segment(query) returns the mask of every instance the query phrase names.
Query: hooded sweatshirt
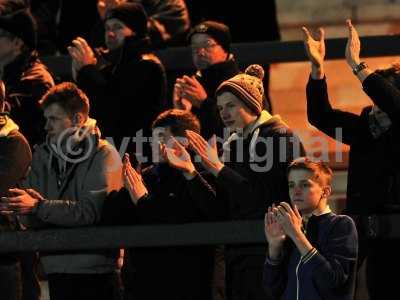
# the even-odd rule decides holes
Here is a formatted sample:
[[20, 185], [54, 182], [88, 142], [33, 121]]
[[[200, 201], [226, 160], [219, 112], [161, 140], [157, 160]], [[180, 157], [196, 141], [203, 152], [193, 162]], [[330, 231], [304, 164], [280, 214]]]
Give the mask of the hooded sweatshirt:
[[[93, 125], [93, 120], [89, 119], [85, 125], [77, 132], [69, 137], [75, 154], [66, 154], [61, 150], [66, 144], [56, 147], [47, 143], [42, 144], [35, 152], [31, 169], [27, 179], [24, 183], [24, 187], [34, 189], [44, 197], [39, 203], [33, 215], [25, 217], [22, 220], [27, 227], [72, 227], [92, 225], [99, 221], [104, 200], [111, 191], [118, 190], [122, 187], [122, 164], [118, 152], [107, 141], [100, 139]], [[73, 253], [41, 253], [41, 260], [46, 273], [105, 273], [112, 272], [115, 267], [115, 256], [107, 255], [102, 251], [96, 251], [81, 253], [77, 251]]]
[[299, 139], [281, 119], [279, 115], [272, 116], [267, 111], [263, 111], [258, 119], [244, 129], [242, 133], [233, 133], [223, 145], [223, 159], [225, 166], [217, 176], [217, 184], [223, 194], [227, 199], [229, 207], [230, 218], [239, 220], [248, 219], [263, 219], [267, 207], [274, 203], [289, 199], [286, 174], [288, 165], [295, 158], [304, 154], [304, 149]]

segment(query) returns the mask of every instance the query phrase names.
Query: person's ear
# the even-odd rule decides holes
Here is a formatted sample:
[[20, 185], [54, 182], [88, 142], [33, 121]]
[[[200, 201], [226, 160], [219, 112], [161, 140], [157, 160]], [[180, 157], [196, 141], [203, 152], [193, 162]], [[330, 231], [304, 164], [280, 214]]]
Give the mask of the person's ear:
[[82, 126], [85, 120], [85, 119], [83, 115], [84, 114], [77, 112], [79, 113], [75, 113], [72, 118], [72, 122], [73, 126], [79, 127]]
[[22, 39], [18, 37], [15, 37], [12, 42], [13, 42], [13, 43], [15, 46], [15, 48], [19, 49], [23, 49], [22, 48], [24, 45], [24, 43]]
[[331, 194], [332, 193], [332, 189], [331, 186], [326, 186], [324, 187], [323, 188], [322, 197], [324, 198], [328, 198]]

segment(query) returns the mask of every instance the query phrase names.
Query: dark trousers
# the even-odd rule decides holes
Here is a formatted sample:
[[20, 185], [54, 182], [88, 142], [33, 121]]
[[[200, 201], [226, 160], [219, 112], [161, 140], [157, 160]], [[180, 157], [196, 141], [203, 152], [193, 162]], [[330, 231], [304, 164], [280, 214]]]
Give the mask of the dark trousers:
[[5, 300], [21, 300], [21, 275], [20, 266], [18, 262], [12, 262], [8, 263], [0, 262], [0, 299]]
[[51, 300], [86, 300], [90, 299], [103, 300], [120, 300], [120, 293], [118, 277], [117, 273], [110, 273], [106, 274], [52, 274], [48, 275], [49, 291]]
[[399, 290], [399, 282], [397, 274], [400, 269], [400, 261], [399, 257], [400, 249], [400, 240], [396, 239], [378, 239], [376, 240], [371, 240], [365, 245], [365, 249], [360, 249], [366, 251], [366, 273], [367, 287], [370, 298], [370, 300], [391, 299], [396, 298]]
[[240, 262], [227, 263], [226, 268], [226, 300], [271, 300], [271, 298], [267, 296], [262, 284], [264, 257], [257, 257], [253, 259], [245, 259], [244, 261]]
[[41, 291], [40, 286], [38, 275], [38, 266], [39, 260], [38, 256], [36, 252], [31, 252], [27, 253], [21, 253], [19, 256], [21, 268], [22, 292], [22, 300], [40, 300]]

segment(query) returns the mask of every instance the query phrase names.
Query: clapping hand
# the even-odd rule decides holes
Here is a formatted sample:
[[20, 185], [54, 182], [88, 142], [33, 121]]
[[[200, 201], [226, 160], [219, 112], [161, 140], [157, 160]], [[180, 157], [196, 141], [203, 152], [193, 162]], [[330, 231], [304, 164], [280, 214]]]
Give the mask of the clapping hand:
[[326, 52], [325, 47], [325, 40], [324, 42], [325, 34], [323, 28], [319, 28], [318, 37], [315, 39], [307, 28], [303, 26], [302, 28], [303, 34], [304, 44], [307, 55], [309, 59], [312, 64], [312, 77], [315, 79], [322, 79], [324, 75], [323, 66], [325, 56]]
[[139, 200], [140, 199], [148, 193], [147, 189], [143, 182], [142, 177], [132, 166], [129, 159], [129, 155], [125, 153], [123, 160], [123, 173], [124, 185], [125, 187], [128, 191], [131, 198], [135, 205], [136, 204], [137, 204]]
[[275, 207], [274, 203], [272, 206], [268, 207], [268, 211], [265, 215], [264, 223], [264, 227], [265, 235], [269, 245], [270, 246], [277, 248], [281, 248], [282, 244], [286, 238], [286, 236], [281, 225], [278, 222], [276, 216], [273, 211]]
[[195, 168], [192, 162], [191, 158], [189, 154], [183, 145], [177, 140], [173, 137], [171, 137], [166, 144], [160, 143], [160, 152], [164, 158], [171, 166], [184, 172], [185, 178], [192, 178], [192, 176], [195, 172]]
[[211, 139], [210, 144], [205, 141], [203, 137], [193, 131], [187, 130], [186, 132], [188, 137], [190, 146], [195, 152], [200, 157], [202, 165], [211, 173], [216, 177], [221, 170], [225, 166], [220, 160], [218, 156], [218, 152], [216, 142], [216, 137], [214, 134]]
[[292, 239], [294, 239], [297, 233], [302, 233], [302, 218], [295, 204], [293, 208], [286, 202], [282, 202], [277, 206], [271, 209], [274, 214], [275, 214], [277, 222], [281, 225], [284, 232]]
[[184, 77], [176, 79], [176, 84], [178, 84], [181, 88], [181, 94], [182, 98], [186, 99], [191, 102], [193, 106], [199, 108], [203, 102], [207, 99], [207, 94], [204, 88], [201, 84], [196, 78], [197, 77], [193, 76], [190, 77], [186, 75], [182, 76]]
[[346, 46], [345, 54], [346, 60], [350, 67], [354, 68], [360, 64], [360, 53], [361, 45], [358, 33], [353, 25], [352, 26], [351, 20], [347, 19], [346, 22], [348, 29], [348, 38]]
[[69, 46], [67, 49], [72, 59], [72, 72], [74, 80], [76, 80], [77, 75], [81, 68], [87, 65], [97, 65], [97, 59], [95, 56], [93, 51], [86, 41], [82, 37], [78, 37], [72, 41], [73, 46]]

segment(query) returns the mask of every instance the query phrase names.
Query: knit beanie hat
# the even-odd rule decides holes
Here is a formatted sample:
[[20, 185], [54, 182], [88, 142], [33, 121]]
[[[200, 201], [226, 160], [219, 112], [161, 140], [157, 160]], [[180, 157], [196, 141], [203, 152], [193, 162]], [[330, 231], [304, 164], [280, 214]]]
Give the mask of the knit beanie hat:
[[147, 15], [142, 5], [138, 3], [129, 2], [125, 3], [122, 3], [107, 11], [106, 15], [105, 20], [106, 21], [113, 18], [120, 20], [122, 22], [133, 31], [135, 32], [138, 37], [142, 38], [148, 35], [147, 19]]
[[229, 27], [222, 23], [217, 22], [213, 21], [204, 21], [193, 28], [190, 32], [188, 36], [189, 41], [194, 34], [199, 33], [203, 33], [208, 35], [212, 37], [226, 52], [230, 52], [231, 35]]
[[26, 46], [30, 48], [31, 50], [36, 48], [37, 42], [37, 25], [35, 20], [28, 8], [22, 8], [9, 13], [1, 14], [0, 17], [0, 28], [20, 38], [24, 42]]
[[239, 74], [223, 82], [219, 86], [216, 91], [216, 95], [220, 95], [224, 92], [231, 92], [236, 96], [250, 109], [254, 112], [257, 116], [260, 115], [263, 108], [263, 103], [264, 91], [263, 84], [262, 80], [264, 76], [264, 70], [260, 65], [254, 64], [247, 67], [244, 74]]

